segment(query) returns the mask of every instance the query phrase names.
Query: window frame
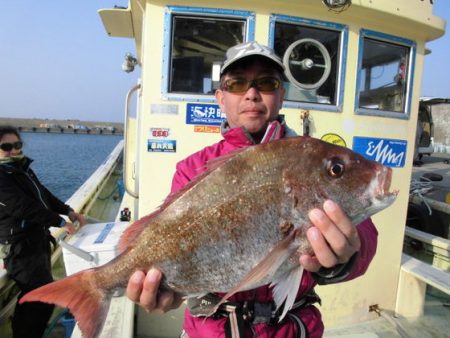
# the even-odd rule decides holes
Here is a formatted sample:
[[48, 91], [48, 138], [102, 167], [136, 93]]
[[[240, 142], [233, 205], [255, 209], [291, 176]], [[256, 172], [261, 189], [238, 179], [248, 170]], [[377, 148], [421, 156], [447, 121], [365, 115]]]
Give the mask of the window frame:
[[[269, 19], [269, 36], [268, 43], [273, 49], [275, 44], [275, 27], [276, 23], [285, 23], [298, 25], [330, 30], [340, 33], [339, 56], [339, 60], [337, 64], [338, 69], [336, 74], [337, 78], [336, 85], [336, 104], [330, 104], [314, 103], [284, 100], [283, 107], [290, 108], [297, 108], [309, 110], [314, 110], [331, 112], [335, 112], [339, 113], [343, 111], [343, 106], [345, 83], [347, 61], [348, 39], [348, 25], [341, 24], [332, 22], [279, 14], [273, 13]], [[283, 58], [283, 54], [279, 57]]]
[[172, 37], [173, 33], [172, 28], [172, 20], [174, 15], [189, 15], [195, 17], [208, 17], [230, 19], [245, 19], [246, 23], [246, 31], [244, 35], [244, 42], [250, 41], [254, 40], [255, 30], [255, 12], [246, 11], [215, 8], [180, 6], [166, 6], [164, 17], [164, 41], [169, 41], [163, 48], [162, 63], [161, 96], [163, 100], [202, 102], [216, 102], [214, 94], [189, 94], [173, 93], [169, 92], [169, 84], [170, 76]]
[[[376, 116], [409, 120], [411, 113], [411, 107], [415, 68], [415, 62], [417, 45], [415, 41], [380, 32], [365, 29], [361, 29], [359, 37], [359, 47], [357, 68], [357, 74], [355, 100], [355, 107], [354, 105], [355, 114], [360, 115]], [[359, 107], [360, 101], [360, 91], [361, 81], [363, 80], [362, 71], [363, 56], [365, 39], [368, 38], [379, 42], [383, 42], [409, 48], [409, 62], [407, 66], [407, 73], [405, 105], [403, 112], [398, 112], [365, 108]]]

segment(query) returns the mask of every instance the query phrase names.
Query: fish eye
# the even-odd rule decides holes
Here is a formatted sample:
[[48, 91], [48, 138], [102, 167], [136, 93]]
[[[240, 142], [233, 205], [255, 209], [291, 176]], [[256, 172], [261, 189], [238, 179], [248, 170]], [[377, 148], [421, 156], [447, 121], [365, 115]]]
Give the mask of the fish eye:
[[338, 178], [342, 176], [345, 170], [345, 167], [341, 160], [335, 158], [328, 162], [327, 170], [330, 177], [334, 178]]

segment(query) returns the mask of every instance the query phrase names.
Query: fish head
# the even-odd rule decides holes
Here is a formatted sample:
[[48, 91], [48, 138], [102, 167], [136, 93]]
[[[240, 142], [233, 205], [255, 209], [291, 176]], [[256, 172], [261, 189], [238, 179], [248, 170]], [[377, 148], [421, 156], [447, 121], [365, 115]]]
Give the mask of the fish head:
[[[302, 189], [300, 198], [304, 198], [308, 209], [315, 207], [321, 208], [325, 200], [329, 199], [335, 201], [343, 210], [351, 220], [353, 224], [358, 224], [365, 219], [386, 208], [395, 201], [398, 191], [389, 191], [392, 178], [392, 169], [377, 162], [365, 158], [359, 154], [347, 148], [335, 145], [317, 139], [307, 138], [301, 146], [302, 150], [301, 160], [296, 162], [291, 169], [297, 170], [299, 180], [307, 181], [308, 190]], [[304, 182], [300, 185], [304, 187]]]

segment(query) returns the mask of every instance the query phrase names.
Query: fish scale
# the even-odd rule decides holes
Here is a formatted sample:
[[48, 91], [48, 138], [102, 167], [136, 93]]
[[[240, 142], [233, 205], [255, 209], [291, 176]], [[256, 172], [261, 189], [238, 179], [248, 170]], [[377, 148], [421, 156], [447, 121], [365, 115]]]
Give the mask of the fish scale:
[[[234, 286], [243, 278], [248, 267], [256, 265], [265, 255], [282, 237], [280, 229], [272, 224], [282, 223], [278, 207], [264, 207], [270, 205], [273, 194], [270, 194], [272, 187], [267, 187], [266, 191], [259, 197], [263, 203], [242, 205], [238, 201], [244, 194], [235, 197], [234, 201], [229, 201], [222, 207], [237, 209], [241, 211], [238, 218], [234, 215], [229, 214], [225, 217], [221, 217], [219, 222], [209, 222], [207, 228], [212, 230], [202, 234], [207, 238], [198, 240], [203, 244], [190, 255], [186, 253], [176, 262], [169, 261], [159, 266], [165, 274], [168, 283], [177, 280], [177, 274], [181, 271], [193, 271], [189, 278], [182, 278], [184, 286], [179, 291], [194, 293], [201, 291], [197, 288], [197, 284], [204, 284], [216, 291], [225, 292]], [[227, 265], [220, 265], [221, 260], [220, 255], [224, 252], [228, 253]], [[208, 265], [203, 264], [207, 257], [211, 257]], [[192, 286], [196, 289], [189, 290]], [[248, 215], [245, 219], [242, 215]], [[171, 265], [177, 265], [176, 269]], [[258, 236], [253, 235], [258, 232]], [[176, 281], [174, 284], [180, 285]]]

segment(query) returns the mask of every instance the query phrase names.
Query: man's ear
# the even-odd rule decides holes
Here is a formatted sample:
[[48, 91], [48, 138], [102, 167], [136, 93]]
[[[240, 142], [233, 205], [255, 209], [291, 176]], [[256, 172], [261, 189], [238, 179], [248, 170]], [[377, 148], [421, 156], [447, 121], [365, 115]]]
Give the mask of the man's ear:
[[224, 98], [224, 94], [222, 90], [221, 89], [217, 89], [215, 93], [215, 97], [217, 102], [220, 107], [221, 111], [224, 112], [223, 103]]
[[282, 107], [285, 96], [286, 91], [284, 87], [281, 88], [280, 98], [279, 109], [282, 109]]

